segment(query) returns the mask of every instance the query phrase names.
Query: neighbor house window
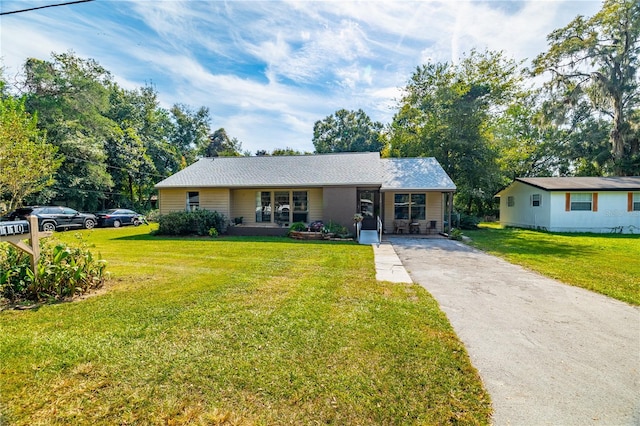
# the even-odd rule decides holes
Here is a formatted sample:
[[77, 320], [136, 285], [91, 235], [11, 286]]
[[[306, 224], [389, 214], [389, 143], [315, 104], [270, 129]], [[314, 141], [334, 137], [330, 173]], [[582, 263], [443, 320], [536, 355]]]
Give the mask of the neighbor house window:
[[199, 209], [200, 207], [199, 196], [199, 192], [193, 192], [189, 191], [191, 192], [187, 192], [187, 211], [194, 211]]
[[531, 204], [533, 207], [537, 207], [541, 206], [541, 194], [532, 194], [531, 197]]
[[509, 207], [513, 207], [515, 205], [514, 196], [508, 196], [507, 199], [507, 206]]
[[307, 191], [293, 191], [293, 222], [308, 222], [308, 200]]
[[593, 193], [570, 193], [570, 211], [589, 211], [593, 210]]
[[394, 219], [426, 220], [426, 194], [422, 193], [423, 194], [395, 194], [394, 199]]
[[629, 201], [628, 211], [640, 211], [640, 192], [638, 193], [628, 193]]

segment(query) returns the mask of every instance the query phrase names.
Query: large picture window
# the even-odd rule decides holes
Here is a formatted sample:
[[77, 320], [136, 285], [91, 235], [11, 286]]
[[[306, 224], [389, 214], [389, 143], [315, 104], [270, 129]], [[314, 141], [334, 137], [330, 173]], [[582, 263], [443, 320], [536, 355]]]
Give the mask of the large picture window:
[[[258, 191], [256, 194], [256, 222], [265, 223], [269, 223], [273, 222], [284, 225], [288, 224], [293, 221], [307, 222], [309, 209], [308, 202], [308, 195], [307, 191]], [[293, 212], [291, 202], [293, 200]]]
[[426, 194], [422, 193], [418, 193], [414, 194], [395, 194], [394, 199], [394, 219], [403, 220], [426, 220]]

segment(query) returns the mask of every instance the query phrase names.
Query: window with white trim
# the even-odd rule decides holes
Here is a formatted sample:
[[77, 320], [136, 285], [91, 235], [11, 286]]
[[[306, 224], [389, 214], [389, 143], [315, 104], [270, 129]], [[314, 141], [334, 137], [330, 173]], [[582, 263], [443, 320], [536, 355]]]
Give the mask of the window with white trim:
[[199, 199], [199, 192], [195, 191], [190, 191], [188, 192], [187, 193], [187, 203], [186, 207], [187, 211], [193, 211], [198, 210], [200, 206]]
[[509, 207], [513, 207], [515, 205], [515, 201], [514, 196], [508, 196], [507, 199], [507, 206]]
[[570, 193], [570, 211], [591, 211], [593, 207], [593, 193]]
[[541, 206], [542, 198], [541, 199], [541, 194], [532, 194], [531, 197], [531, 206], [533, 207], [537, 207]]
[[633, 193], [632, 204], [632, 211], [640, 211], [640, 192], [636, 193]]

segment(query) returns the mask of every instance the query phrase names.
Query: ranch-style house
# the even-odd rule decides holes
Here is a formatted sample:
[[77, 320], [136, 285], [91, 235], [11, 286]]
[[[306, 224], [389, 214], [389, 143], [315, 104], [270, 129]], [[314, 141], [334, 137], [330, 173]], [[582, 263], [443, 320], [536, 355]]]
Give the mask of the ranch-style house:
[[378, 152], [287, 156], [224, 157], [204, 158], [158, 183], [160, 213], [200, 209], [206, 209], [219, 212], [230, 220], [228, 233], [238, 235], [284, 235], [291, 223], [321, 221], [325, 224], [332, 221], [354, 231], [354, 215], [359, 214], [363, 216], [362, 229], [375, 229], [379, 223], [385, 233], [435, 233], [443, 231], [450, 214], [453, 194], [457, 188], [435, 158], [381, 158]]

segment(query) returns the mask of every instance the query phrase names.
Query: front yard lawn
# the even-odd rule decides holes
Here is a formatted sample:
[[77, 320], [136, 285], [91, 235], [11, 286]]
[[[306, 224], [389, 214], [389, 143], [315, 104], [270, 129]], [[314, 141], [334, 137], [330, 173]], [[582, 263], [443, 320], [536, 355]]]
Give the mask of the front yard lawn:
[[403, 285], [376, 281], [371, 247], [352, 244], [269, 239], [227, 238], [164, 238], [147, 235], [149, 227], [131, 227], [55, 234], [68, 242], [79, 235], [95, 246], [92, 251], [106, 259], [112, 278], [104, 292], [81, 301], [44, 306], [28, 311], [5, 310], [0, 313], [0, 424], [92, 424], [263, 424], [489, 424], [491, 402], [467, 354], [436, 302], [419, 285]]
[[635, 305], [640, 305], [640, 235], [550, 233], [546, 232], [520, 229], [503, 229], [497, 226], [487, 224], [475, 231], [463, 231], [471, 240], [470, 244], [477, 248], [571, 285], [582, 287], [620, 300]]

